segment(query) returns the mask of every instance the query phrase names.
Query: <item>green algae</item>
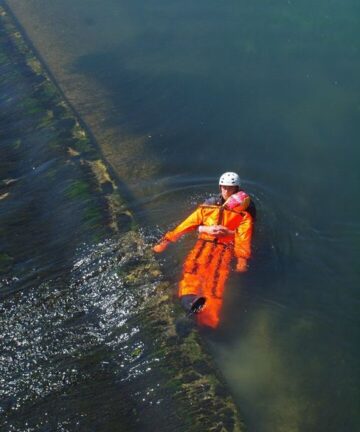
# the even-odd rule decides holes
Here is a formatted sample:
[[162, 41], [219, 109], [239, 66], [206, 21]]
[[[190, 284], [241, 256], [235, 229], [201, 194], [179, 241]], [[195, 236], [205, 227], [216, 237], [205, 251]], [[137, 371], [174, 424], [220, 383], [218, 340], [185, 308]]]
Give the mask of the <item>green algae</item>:
[[35, 114], [41, 112], [43, 108], [38, 102], [36, 99], [30, 97], [25, 99], [24, 99], [21, 104], [22, 109], [23, 109], [29, 114]]
[[195, 333], [190, 333], [190, 335], [185, 339], [185, 343], [183, 345], [183, 352], [184, 356], [189, 359], [191, 363], [193, 363], [202, 358], [202, 351], [199, 344]]
[[37, 59], [33, 57], [29, 57], [26, 61], [28, 65], [35, 73], [35, 74], [40, 75], [42, 74], [42, 68], [41, 64]]
[[90, 197], [90, 189], [88, 183], [84, 180], [78, 180], [69, 185], [70, 186], [66, 189], [65, 193], [68, 198], [75, 199], [81, 198], [86, 199]]
[[11, 268], [13, 264], [13, 258], [6, 253], [2, 252], [0, 252], [0, 274], [8, 272]]
[[75, 148], [81, 153], [86, 153], [91, 151], [91, 144], [89, 138], [85, 137], [82, 138], [78, 139], [77, 139], [74, 144], [75, 144]]
[[[103, 212], [99, 207], [94, 205], [93, 207], [89, 207], [85, 210], [84, 215], [84, 222], [85, 226], [89, 229], [92, 229], [96, 227], [101, 227], [103, 222]], [[100, 237], [101, 239], [101, 234]]]
[[22, 140], [20, 139], [16, 139], [13, 144], [13, 148], [16, 150], [17, 150], [21, 147], [22, 143]]
[[8, 59], [8, 58], [5, 54], [5, 53], [0, 52], [0, 64], [5, 63]]
[[77, 121], [72, 130], [73, 144], [74, 148], [88, 159], [92, 160], [98, 156], [98, 152], [94, 148], [93, 142], [92, 141], [86, 132]]
[[135, 358], [139, 357], [142, 353], [143, 351], [141, 347], [138, 347], [136, 348], [132, 351], [131, 356]]
[[48, 109], [45, 114], [41, 119], [38, 124], [38, 128], [44, 128], [52, 126], [54, 119], [54, 114], [52, 110]]

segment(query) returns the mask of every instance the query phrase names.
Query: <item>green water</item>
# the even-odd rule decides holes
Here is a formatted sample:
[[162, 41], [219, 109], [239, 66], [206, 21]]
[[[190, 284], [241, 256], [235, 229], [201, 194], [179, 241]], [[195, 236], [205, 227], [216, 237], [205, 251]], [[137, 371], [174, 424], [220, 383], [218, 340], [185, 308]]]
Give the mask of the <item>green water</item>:
[[[249, 273], [242, 277], [234, 275], [229, 281], [222, 325], [215, 335], [204, 334], [238, 402], [250, 431], [359, 431], [359, 295], [359, 174], [360, 6], [356, 0], [311, 2], [279, 1], [201, 1], [197, 2], [151, 1], [64, 1], [60, 2], [7, 0], [67, 96], [91, 128], [107, 159], [132, 192], [134, 209], [147, 220], [143, 226], [151, 235], [176, 223], [207, 195], [215, 191], [217, 176], [226, 170], [238, 170], [257, 205], [259, 215], [254, 242], [254, 257]], [[192, 242], [188, 240], [174, 247], [164, 259], [164, 269], [175, 279], [180, 276], [182, 259]]]

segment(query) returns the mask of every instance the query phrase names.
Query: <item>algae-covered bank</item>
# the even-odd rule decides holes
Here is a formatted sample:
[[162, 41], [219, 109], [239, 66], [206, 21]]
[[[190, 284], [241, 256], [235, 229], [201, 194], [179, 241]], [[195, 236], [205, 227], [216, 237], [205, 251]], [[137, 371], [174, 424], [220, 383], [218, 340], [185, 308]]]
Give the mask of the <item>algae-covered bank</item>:
[[148, 245], [119, 191], [119, 183], [109, 172], [93, 140], [77, 115], [70, 107], [13, 22], [7, 10], [0, 6], [0, 150], [0, 291], [1, 299], [0, 426], [3, 431], [207, 431], [241, 431], [243, 427], [236, 407], [196, 330], [178, 336], [175, 324], [180, 312], [171, 297], [169, 283], [164, 279]]

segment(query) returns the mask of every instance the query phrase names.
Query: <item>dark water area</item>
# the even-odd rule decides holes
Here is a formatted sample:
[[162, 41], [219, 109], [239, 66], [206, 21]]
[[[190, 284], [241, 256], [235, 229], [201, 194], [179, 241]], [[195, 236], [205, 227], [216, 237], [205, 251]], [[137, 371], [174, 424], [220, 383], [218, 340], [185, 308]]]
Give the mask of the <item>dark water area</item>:
[[[171, 2], [167, 1], [66, 1], [56, 4], [40, 0], [27, 2], [27, 6], [16, 0], [9, 3], [57, 78], [61, 87], [84, 117], [97, 112], [101, 118], [94, 129], [116, 131], [109, 142], [97, 141], [107, 149], [107, 159], [126, 182], [138, 198], [129, 204], [147, 221], [142, 228], [151, 239], [177, 223], [209, 195], [216, 193], [217, 178], [224, 170], [238, 171], [257, 206], [257, 219], [252, 260], [248, 274], [231, 276], [227, 288], [221, 327], [214, 333], [202, 332], [240, 407], [249, 431], [356, 431], [360, 429], [359, 361], [359, 261], [360, 253], [359, 196], [360, 78], [360, 6], [356, 0], [306, 2], [284, 1], [256, 2], [230, 1]], [[188, 238], [173, 247], [161, 260], [163, 271], [174, 283], [180, 278], [182, 261], [194, 238]], [[63, 249], [59, 265], [46, 254], [50, 266], [61, 274], [62, 265], [71, 254]], [[149, 160], [156, 160], [156, 170], [146, 177], [140, 168]], [[94, 91], [85, 98], [75, 90], [90, 81]], [[21, 154], [18, 158], [32, 175], [28, 156]], [[4, 164], [2, 178], [18, 178]], [[7, 214], [10, 201], [4, 198], [1, 202], [2, 216]], [[129, 153], [128, 147], [136, 148], [140, 139], [143, 144], [140, 151]], [[65, 231], [54, 229], [54, 234], [61, 242]], [[25, 206], [23, 197], [13, 201], [17, 207]], [[20, 229], [15, 226], [6, 230], [12, 236]], [[34, 219], [32, 214], [24, 220], [31, 225]]]

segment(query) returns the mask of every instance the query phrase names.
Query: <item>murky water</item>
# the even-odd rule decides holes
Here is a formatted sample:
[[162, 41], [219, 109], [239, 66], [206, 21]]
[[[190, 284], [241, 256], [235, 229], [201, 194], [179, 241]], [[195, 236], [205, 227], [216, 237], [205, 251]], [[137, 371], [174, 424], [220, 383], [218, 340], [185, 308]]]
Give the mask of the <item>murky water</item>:
[[[60, 2], [8, 0], [11, 6], [71, 102], [90, 126], [106, 157], [128, 187], [133, 207], [144, 220], [144, 228], [149, 237], [179, 221], [210, 193], [215, 193], [217, 176], [227, 169], [238, 171], [257, 205], [258, 215], [252, 264], [248, 274], [232, 276], [228, 285], [222, 323], [216, 334], [204, 334], [240, 406], [249, 429], [263, 432], [284, 431], [354, 431], [360, 428], [358, 348], [359, 328], [359, 202], [359, 159], [360, 13], [357, 1], [282, 2], [202, 1], [198, 2], [140, 1], [65, 1]], [[175, 280], [180, 276], [182, 258], [193, 241], [187, 238], [165, 254], [163, 270]], [[95, 337], [113, 339], [109, 328]], [[94, 391], [89, 389], [89, 404]]]

